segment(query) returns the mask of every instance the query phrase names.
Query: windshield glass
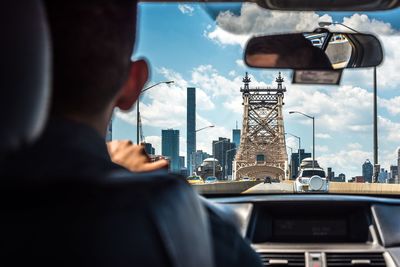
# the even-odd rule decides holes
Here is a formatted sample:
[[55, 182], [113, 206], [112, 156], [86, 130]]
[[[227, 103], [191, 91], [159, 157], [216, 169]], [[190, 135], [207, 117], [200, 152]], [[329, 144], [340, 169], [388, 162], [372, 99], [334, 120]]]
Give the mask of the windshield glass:
[[[391, 193], [400, 193], [399, 181], [400, 101], [398, 90], [400, 77], [397, 72], [400, 61], [400, 31], [400, 10], [373, 12], [282, 12], [265, 10], [252, 3], [217, 4], [167, 3], [141, 3], [139, 7], [138, 42], [132, 58], [147, 57], [151, 67], [151, 78], [147, 85], [148, 89], [140, 97], [140, 120], [136, 108], [127, 113], [115, 110], [112, 123], [112, 139], [131, 139], [146, 143], [146, 151], [153, 155], [162, 155], [170, 159], [170, 171], [187, 177], [198, 175], [204, 180], [213, 175], [220, 181], [240, 184], [238, 194], [255, 186], [262, 186], [267, 194], [272, 185], [276, 190], [282, 187], [282, 192], [296, 192], [294, 184], [301, 168], [320, 168], [326, 172], [327, 181], [326, 192], [335, 192], [337, 183], [347, 183], [337, 189], [349, 193], [375, 192], [371, 184], [380, 183]], [[381, 42], [384, 52], [384, 62], [376, 68], [377, 82], [378, 152], [374, 159], [373, 102], [374, 68], [344, 70], [338, 86], [292, 84], [292, 70], [255, 69], [247, 67], [243, 61], [244, 48], [247, 40], [256, 35], [301, 32], [313, 32], [321, 21], [334, 23], [326, 29], [337, 32], [352, 32], [347, 28], [337, 23], [341, 23], [357, 31], [376, 35]], [[328, 47], [343, 45], [349, 47], [348, 40], [339, 34], [330, 39]], [[259, 105], [245, 104], [245, 88], [253, 90], [254, 98], [259, 97]], [[324, 40], [323, 36], [314, 37], [312, 43], [316, 46], [321, 46]], [[339, 64], [346, 65], [349, 57], [348, 53], [345, 59], [338, 59]], [[226, 183], [219, 183], [220, 192], [224, 193]], [[265, 177], [270, 177], [274, 183], [264, 183]], [[362, 186], [353, 187], [361, 183], [369, 188], [365, 192]], [[212, 186], [205, 184], [192, 184], [198, 187]], [[386, 193], [382, 186], [377, 193]]]

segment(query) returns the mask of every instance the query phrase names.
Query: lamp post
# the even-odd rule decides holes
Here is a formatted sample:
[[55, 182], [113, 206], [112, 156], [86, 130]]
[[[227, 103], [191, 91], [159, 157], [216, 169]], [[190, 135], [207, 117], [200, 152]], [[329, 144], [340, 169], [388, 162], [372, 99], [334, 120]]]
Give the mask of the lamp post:
[[[195, 151], [190, 154], [190, 160], [189, 160], [191, 164], [189, 171], [194, 172], [191, 170], [193, 169], [191, 168], [196, 169], [192, 167], [195, 167], [195, 164], [193, 155], [196, 151], [196, 148]], [[195, 135], [198, 132], [206, 129], [215, 127], [214, 125], [211, 125], [195, 130]]]
[[[379, 164], [378, 163], [378, 129], [377, 125], [378, 121], [377, 114], [377, 71], [376, 66], [374, 66], [373, 75], [373, 148], [374, 162], [374, 166]], [[336, 25], [340, 25], [351, 30], [352, 31], [356, 33], [360, 33], [360, 32], [342, 23], [336, 22], [319, 22], [319, 27], [324, 27], [336, 24]], [[374, 182], [377, 182], [377, 174], [374, 173]]]
[[144, 93], [146, 91], [158, 85], [163, 84], [170, 84], [175, 82], [173, 81], [163, 81], [155, 84], [144, 89], [140, 92], [139, 97], [136, 103], [137, 115], [137, 144], [139, 144], [140, 140], [139, 135], [140, 137], [140, 131], [139, 127], [140, 119], [140, 100], [140, 95]]
[[299, 165], [298, 167], [300, 170], [301, 160], [300, 150], [301, 148], [301, 139], [300, 137], [290, 133], [285, 133], [286, 135], [290, 135], [298, 139], [298, 161]]
[[227, 156], [228, 158], [228, 153], [231, 151], [233, 151], [237, 149], [235, 148], [231, 149], [230, 149], [226, 151], [225, 156], [225, 176], [227, 177], [228, 164], [227, 163], [228, 161]]
[[313, 116], [308, 115], [304, 113], [297, 111], [289, 111], [289, 114], [292, 114], [297, 113], [302, 115], [308, 118], [312, 119], [313, 135], [313, 144], [312, 163], [312, 167], [314, 170], [315, 164], [315, 117]]

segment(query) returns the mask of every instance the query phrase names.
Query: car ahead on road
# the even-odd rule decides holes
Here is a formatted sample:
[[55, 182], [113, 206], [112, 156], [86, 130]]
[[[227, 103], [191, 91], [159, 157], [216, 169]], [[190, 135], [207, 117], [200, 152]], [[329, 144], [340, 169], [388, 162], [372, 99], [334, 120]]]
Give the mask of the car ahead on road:
[[243, 181], [249, 181], [252, 180], [248, 177], [244, 177], [240, 180]]
[[195, 175], [187, 177], [187, 181], [191, 184], [204, 184], [204, 183], [203, 179], [200, 176]]
[[206, 184], [215, 183], [218, 181], [216, 177], [214, 176], [210, 176], [206, 178], [205, 182]]
[[304, 192], [328, 192], [329, 185], [325, 172], [322, 168], [305, 168], [301, 170], [299, 175], [296, 179], [294, 183], [294, 191], [299, 193]]
[[272, 182], [272, 178], [268, 176], [264, 178], [264, 184], [267, 183], [271, 184]]

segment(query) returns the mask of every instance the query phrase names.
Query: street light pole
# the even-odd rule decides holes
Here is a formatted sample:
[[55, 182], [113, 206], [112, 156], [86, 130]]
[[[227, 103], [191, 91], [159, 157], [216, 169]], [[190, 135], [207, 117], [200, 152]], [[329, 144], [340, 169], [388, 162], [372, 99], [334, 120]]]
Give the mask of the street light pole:
[[[190, 152], [190, 157], [189, 161], [191, 165], [189, 169], [189, 165], [188, 167], [190, 172], [191, 171], [194, 169], [195, 169], [195, 160], [193, 156], [196, 151], [194, 153], [193, 150], [191, 154]], [[214, 125], [211, 125], [195, 130], [195, 135], [198, 132], [206, 129], [215, 127]]]
[[136, 103], [137, 115], [137, 135], [137, 144], [139, 144], [140, 140], [140, 131], [139, 127], [140, 121], [140, 96], [146, 91], [158, 85], [163, 84], [170, 84], [175, 82], [173, 81], [162, 81], [157, 83], [142, 90], [139, 95], [138, 99]]
[[313, 115], [312, 119], [313, 123], [313, 160], [312, 165], [314, 170], [315, 158], [315, 118]]
[[[374, 79], [373, 102], [373, 110], [374, 108], [373, 117], [373, 129], [374, 135], [373, 133], [374, 151], [374, 169], [375, 171], [377, 164], [378, 166], [378, 134], [377, 119], [378, 121], [377, 112], [377, 70], [375, 66], [374, 68], [374, 76], [373, 74]], [[373, 182], [377, 183], [377, 172], [375, 172], [374, 175], [374, 180]]]
[[297, 111], [289, 111], [289, 114], [292, 114], [297, 113], [302, 115], [313, 120], [312, 127], [313, 125], [313, 139], [312, 137], [313, 142], [313, 146], [312, 161], [312, 167], [314, 171], [315, 165], [315, 117], [313, 116], [308, 115], [304, 113]]

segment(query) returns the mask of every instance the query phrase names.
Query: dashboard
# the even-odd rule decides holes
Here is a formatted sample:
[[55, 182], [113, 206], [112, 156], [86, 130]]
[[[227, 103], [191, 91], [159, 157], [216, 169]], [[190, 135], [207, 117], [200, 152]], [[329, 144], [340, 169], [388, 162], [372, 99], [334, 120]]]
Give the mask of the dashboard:
[[321, 267], [344, 266], [400, 266], [400, 199], [392, 198], [346, 195], [311, 194], [297, 195], [248, 195], [229, 197], [218, 197], [208, 198], [219, 213], [238, 227], [242, 235], [250, 241], [253, 247], [261, 256], [264, 266], [300, 266]]

